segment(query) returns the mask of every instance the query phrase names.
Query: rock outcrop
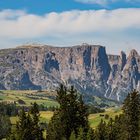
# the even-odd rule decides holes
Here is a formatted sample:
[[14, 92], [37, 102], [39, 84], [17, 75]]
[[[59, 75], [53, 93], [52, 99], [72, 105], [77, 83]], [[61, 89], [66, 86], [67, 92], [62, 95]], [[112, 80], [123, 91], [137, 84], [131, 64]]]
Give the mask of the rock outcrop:
[[0, 89], [54, 89], [61, 83], [69, 85], [74, 85], [81, 93], [86, 94], [109, 98], [115, 100], [122, 101], [133, 88], [140, 90], [140, 57], [136, 50], [132, 50], [128, 56], [123, 52], [119, 55], [107, 55], [105, 48], [106, 47], [95, 45], [82, 44], [77, 46], [69, 47], [62, 47], [40, 46], [22, 46], [17, 48], [11, 49], [6, 49], [0, 50]]

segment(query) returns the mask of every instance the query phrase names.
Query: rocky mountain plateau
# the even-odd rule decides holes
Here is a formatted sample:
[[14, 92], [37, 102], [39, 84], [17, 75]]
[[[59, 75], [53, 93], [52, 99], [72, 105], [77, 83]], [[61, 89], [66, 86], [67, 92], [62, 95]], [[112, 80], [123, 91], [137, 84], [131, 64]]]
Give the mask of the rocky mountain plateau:
[[106, 98], [111, 99], [118, 101], [123, 101], [129, 92], [134, 89], [140, 90], [140, 56], [136, 50], [132, 50], [128, 56], [123, 52], [120, 53], [120, 55], [111, 55], [106, 53], [105, 46], [83, 44], [79, 45], [70, 47], [56, 47], [45, 45], [24, 45], [16, 48], [8, 49], [0, 49], [0, 89], [3, 90], [5, 89], [10, 90], [43, 90], [45, 89], [50, 90], [54, 90], [61, 83], [68, 85], [74, 85], [79, 92], [83, 94], [93, 95]]

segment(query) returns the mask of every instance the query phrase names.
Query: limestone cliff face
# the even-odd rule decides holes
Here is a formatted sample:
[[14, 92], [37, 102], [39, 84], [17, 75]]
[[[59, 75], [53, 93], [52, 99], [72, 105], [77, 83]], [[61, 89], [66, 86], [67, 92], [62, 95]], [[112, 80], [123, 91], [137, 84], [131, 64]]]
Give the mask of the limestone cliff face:
[[106, 95], [106, 97], [118, 100], [122, 100], [126, 97], [127, 93], [135, 89], [139, 90], [140, 86], [139, 87], [140, 83], [140, 57], [136, 51], [137, 50], [132, 50], [128, 56], [127, 59], [125, 53], [123, 52], [118, 56], [111, 56], [114, 57], [112, 61], [110, 55], [109, 57], [110, 65], [112, 66], [110, 76], [108, 80], [108, 89]]
[[98, 96], [105, 97], [117, 100], [122, 100], [126, 97], [127, 93], [133, 89], [133, 88], [140, 89], [140, 72], [139, 74], [140, 66], [140, 57], [136, 51], [132, 50], [127, 58], [125, 53], [123, 52], [119, 55], [107, 55], [106, 52], [105, 47], [101, 46], [93, 45], [83, 44], [78, 46], [68, 47], [62, 47], [40, 46], [24, 46], [14, 49], [10, 49], [0, 50], [0, 89], [54, 89], [61, 83], [69, 85], [74, 85], [81, 93], [86, 94], [93, 94]]

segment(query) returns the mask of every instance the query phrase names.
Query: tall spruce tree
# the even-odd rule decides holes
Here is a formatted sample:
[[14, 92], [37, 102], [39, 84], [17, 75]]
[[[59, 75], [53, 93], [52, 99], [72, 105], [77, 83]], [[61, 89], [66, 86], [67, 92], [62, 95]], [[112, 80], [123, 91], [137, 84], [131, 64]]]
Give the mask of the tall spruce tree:
[[0, 115], [0, 139], [4, 138], [9, 134], [11, 129], [11, 125], [10, 118], [8, 116], [1, 114]]
[[125, 123], [124, 125], [125, 121], [124, 114], [119, 114], [121, 115], [116, 115], [114, 120], [113, 127], [113, 135], [115, 140], [125, 140], [126, 139], [125, 135], [126, 135]]
[[88, 131], [85, 135], [84, 129], [80, 128], [78, 134], [77, 139], [75, 140], [94, 140], [95, 139], [94, 134], [94, 130], [92, 128], [88, 129]]
[[139, 127], [140, 114], [140, 96], [139, 94], [135, 89], [132, 93], [128, 94], [127, 98], [125, 99], [123, 107], [123, 111], [125, 119], [124, 123], [126, 132], [125, 134], [126, 134], [125, 136], [126, 140], [139, 140], [140, 136], [139, 138], [140, 126]]
[[[23, 107], [19, 114], [19, 119], [16, 125], [16, 127], [14, 137], [13, 139], [18, 140], [26, 140], [28, 138], [30, 140], [31, 140], [31, 129], [29, 127], [32, 125], [30, 115], [29, 114], [27, 115], [24, 110], [24, 109]], [[13, 138], [13, 135], [12, 136]]]
[[20, 111], [19, 115], [19, 119], [16, 125], [16, 128], [14, 134], [10, 134], [12, 135], [8, 138], [10, 139], [17, 140], [43, 140], [43, 136], [42, 131], [40, 128], [39, 123], [39, 115], [38, 106], [35, 102], [32, 107], [30, 111], [26, 113], [24, 110], [24, 108]]
[[39, 124], [39, 116], [40, 118], [39, 109], [39, 105], [38, 107], [37, 103], [34, 103], [32, 107], [31, 106], [30, 114], [32, 121], [32, 133], [33, 137], [32, 138], [36, 140], [43, 140], [43, 132], [42, 134], [43, 129], [42, 131]]
[[60, 87], [57, 91], [57, 97], [56, 99], [60, 105], [60, 107], [54, 114], [48, 126], [47, 133], [47, 140], [62, 140], [62, 138], [65, 138], [66, 140], [70, 140], [69, 139], [72, 133], [75, 133], [76, 138], [77, 136], [80, 128], [82, 129], [84, 134], [86, 135], [87, 134], [90, 127], [89, 128], [88, 121], [88, 111], [85, 104], [83, 103], [82, 99], [78, 94], [76, 90], [75, 90], [73, 86], [69, 89], [62, 85], [60, 85]]
[[113, 128], [114, 122], [112, 118], [111, 117], [107, 125], [107, 127], [108, 139], [111, 140], [116, 140], [114, 136], [114, 129]]
[[95, 140], [108, 140], [108, 138], [107, 127], [106, 122], [101, 119], [101, 121], [97, 127], [95, 133]]

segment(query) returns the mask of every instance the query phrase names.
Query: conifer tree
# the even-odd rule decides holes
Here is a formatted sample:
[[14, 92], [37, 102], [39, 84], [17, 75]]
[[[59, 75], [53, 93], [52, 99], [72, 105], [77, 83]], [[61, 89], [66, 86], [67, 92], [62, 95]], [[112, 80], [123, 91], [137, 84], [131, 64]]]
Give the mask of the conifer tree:
[[31, 108], [30, 112], [32, 121], [32, 132], [33, 138], [38, 140], [42, 140], [43, 138], [42, 130], [40, 129], [39, 122], [39, 118], [40, 116], [39, 111], [39, 107], [35, 102]]
[[95, 140], [95, 136], [94, 131], [91, 127], [88, 131], [86, 138], [86, 140]]
[[126, 132], [125, 125], [126, 127], [124, 119], [124, 114], [119, 114], [121, 115], [116, 115], [114, 120], [113, 129], [114, 139], [117, 140], [125, 140], [126, 139], [125, 134], [126, 136]]
[[140, 115], [140, 96], [139, 94], [135, 89], [132, 93], [128, 94], [127, 98], [125, 99], [123, 107], [123, 111], [125, 118], [125, 122], [126, 136], [125, 136], [127, 140], [138, 140], [139, 138], [139, 133], [140, 129], [139, 125]]
[[119, 140], [115, 137], [117, 136], [115, 129], [116, 125], [115, 127], [115, 123], [113, 119], [111, 117], [107, 125], [107, 126], [108, 140]]
[[108, 140], [108, 136], [107, 129], [106, 122], [101, 119], [101, 121], [99, 125], [97, 127], [95, 133], [95, 140]]
[[26, 113], [23, 107], [19, 114], [19, 119], [16, 125], [16, 129], [14, 134], [10, 134], [12, 135], [8, 138], [10, 139], [15, 140], [43, 140], [43, 136], [42, 131], [40, 128], [39, 123], [39, 115], [38, 106], [35, 102], [32, 107], [30, 111]]
[[9, 134], [11, 129], [11, 125], [10, 118], [7, 116], [0, 114], [0, 139], [4, 138]]
[[24, 109], [23, 107], [19, 114], [19, 120], [16, 125], [15, 136], [15, 140], [24, 140], [28, 138], [30, 139], [31, 135], [30, 137], [31, 133], [29, 127], [31, 125], [31, 121], [28, 114], [28, 116], [27, 116], [24, 110]]
[[56, 140], [61, 140], [62, 138], [66, 138], [66, 140], [70, 140], [69, 139], [71, 135], [73, 131], [74, 132], [77, 138], [77, 136], [81, 127], [83, 131], [85, 135], [86, 135], [90, 127], [89, 128], [88, 121], [88, 111], [80, 96], [78, 96], [77, 92], [74, 88], [73, 86], [68, 90], [65, 86], [61, 85], [57, 92], [57, 97], [56, 99], [60, 105], [60, 108], [56, 111], [55, 111], [54, 115], [51, 120], [48, 126], [47, 135], [47, 140], [52, 140], [52, 139]]
[[69, 140], [77, 140], [76, 137], [75, 133], [73, 132], [75, 131], [73, 131], [70, 136]]
[[49, 123], [47, 129], [47, 133], [46, 134], [47, 140], [62, 140], [60, 139], [64, 138], [64, 133], [63, 124], [61, 124], [62, 122], [61, 123], [61, 118], [59, 116], [59, 112], [54, 112], [54, 114]]
[[80, 128], [77, 136], [77, 140], [85, 140], [86, 138], [86, 137], [82, 128]]

